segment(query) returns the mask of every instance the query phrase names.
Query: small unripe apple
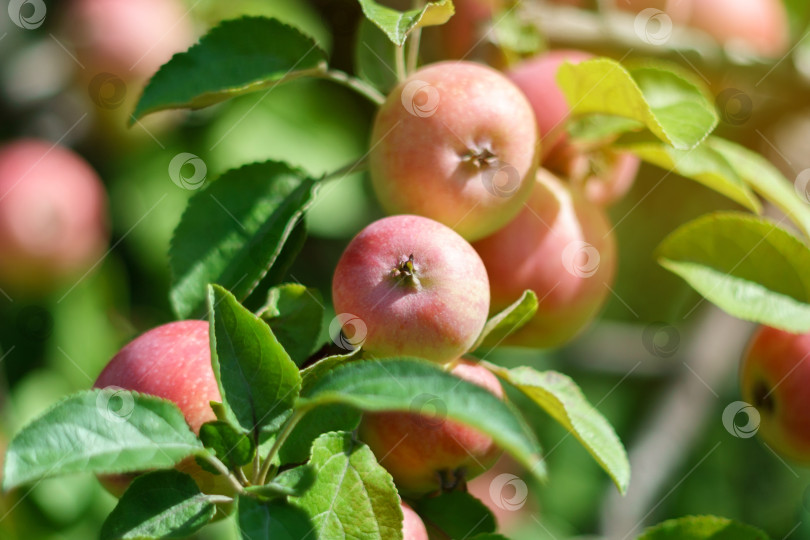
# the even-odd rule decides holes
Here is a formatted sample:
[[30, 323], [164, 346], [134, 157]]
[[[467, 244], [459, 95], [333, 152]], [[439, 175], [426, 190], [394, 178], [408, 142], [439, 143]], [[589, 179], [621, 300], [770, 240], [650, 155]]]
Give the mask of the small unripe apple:
[[0, 148], [0, 286], [5, 285], [17, 290], [48, 290], [69, 278], [76, 277], [90, 269], [102, 256], [108, 240], [106, 195], [99, 177], [84, 159], [69, 149], [44, 141], [32, 139], [21, 139]]
[[338, 315], [347, 314], [360, 320], [366, 329], [362, 349], [378, 357], [408, 355], [443, 363], [454, 359], [467, 352], [479, 335], [486, 321], [489, 307], [489, 283], [483, 263], [472, 247], [453, 230], [435, 221], [420, 216], [400, 215], [378, 220], [365, 228], [351, 241], [337, 264], [332, 285], [333, 304]]
[[537, 132], [532, 108], [520, 90], [500, 73], [488, 67], [470, 62], [442, 62], [421, 68], [395, 88], [377, 113], [373, 128], [369, 158], [370, 172], [375, 193], [383, 208], [390, 214], [404, 213], [422, 215], [447, 225], [469, 240], [480, 238], [495, 231], [517, 214], [531, 189], [531, 178], [536, 166]]
[[403, 540], [428, 540], [428, 534], [425, 525], [419, 516], [410, 506], [403, 502], [402, 501], [401, 506], [404, 518], [403, 523]]
[[807, 413], [810, 401], [810, 333], [795, 334], [762, 325], [753, 336], [741, 364], [741, 387], [743, 400], [756, 408], [760, 414], [758, 433], [767, 444], [785, 457], [804, 463], [810, 463], [810, 417]]
[[[393, 477], [401, 493], [415, 496], [442, 490], [450, 490], [483, 472], [494, 464], [502, 453], [490, 437], [468, 426], [444, 418], [423, 416], [416, 413], [391, 412], [387, 413], [365, 413], [359, 428], [360, 439], [366, 443]], [[471, 360], [459, 359], [450, 371], [453, 375], [484, 388], [502, 400], [503, 390], [497, 378], [486, 368]]]
[[[152, 395], [172, 401], [179, 407], [191, 429], [198, 434], [203, 423], [217, 419], [210, 405], [211, 401], [222, 402], [221, 397], [211, 364], [208, 321], [187, 320], [164, 324], [141, 335], [125, 346], [111, 359], [94, 384], [95, 388], [115, 387]], [[206, 493], [227, 492], [227, 484], [223, 478], [204, 471], [191, 459], [178, 463], [178, 469], [191, 475]], [[134, 475], [110, 475], [100, 478], [103, 484], [115, 495], [123, 493]]]
[[506, 338], [502, 344], [539, 348], [558, 347], [576, 336], [598, 313], [606, 301], [615, 272], [616, 256], [615, 238], [608, 220], [603, 210], [589, 201], [576, 189], [570, 188], [542, 168], [537, 174], [535, 187], [525, 209], [513, 221], [493, 235], [473, 244], [484, 262], [491, 280], [491, 308], [494, 313], [513, 303], [525, 289], [533, 289], [539, 300], [538, 312], [527, 324]]

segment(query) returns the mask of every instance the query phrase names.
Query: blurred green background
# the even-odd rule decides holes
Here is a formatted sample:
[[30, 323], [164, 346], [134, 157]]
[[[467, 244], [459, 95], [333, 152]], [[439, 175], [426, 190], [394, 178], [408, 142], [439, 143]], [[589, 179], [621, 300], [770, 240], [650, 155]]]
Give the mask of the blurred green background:
[[[34, 31], [18, 28], [0, 14], [0, 142], [28, 135], [57, 141], [83, 113], [88, 116], [60, 142], [79, 151], [99, 173], [108, 189], [112, 235], [110, 252], [89, 276], [50, 294], [0, 298], [0, 448], [24, 424], [67, 393], [88, 388], [111, 356], [138, 333], [171, 320], [167, 252], [172, 232], [193, 192], [181, 189], [169, 179], [168, 164], [180, 152], [194, 153], [206, 163], [208, 180], [240, 164], [272, 158], [285, 160], [317, 176], [339, 168], [365, 154], [374, 109], [364, 98], [326, 81], [301, 80], [200, 111], [161, 116], [127, 130], [124, 123], [144, 81], [127, 81], [125, 102], [119, 108], [102, 108], [89, 99], [86, 75], [77, 68], [64, 35], [69, 1], [48, 2], [46, 23]], [[601, 321], [564, 349], [550, 353], [496, 350], [488, 359], [505, 364], [557, 369], [571, 376], [613, 424], [629, 450], [650, 433], [679, 414], [653, 416], [673, 388], [687, 388], [692, 337], [706, 331], [706, 307], [681, 281], [657, 266], [651, 254], [656, 244], [677, 225], [710, 210], [733, 206], [702, 187], [652, 167], [644, 167], [630, 197], [612, 209], [621, 254], [619, 277]], [[714, 335], [727, 353], [703, 359], [689, 369], [719, 373], [698, 398], [685, 392], [680, 398], [706, 403], [686, 424], [696, 431], [673, 429], [658, 444], [675, 454], [633, 470], [634, 483], [667, 469], [660, 488], [641, 503], [644, 525], [687, 514], [719, 514], [761, 527], [775, 538], [810, 538], [810, 471], [782, 461], [756, 439], [733, 438], [720, 421], [725, 406], [739, 398], [735, 365], [726, 357], [740, 352], [746, 335], [738, 333]], [[548, 457], [549, 483], [531, 486], [527, 504], [502, 523], [513, 539], [599, 538], [608, 513], [623, 506], [612, 497], [608, 478], [574, 439], [543, 415], [532, 418]], [[733, 87], [752, 95], [755, 106], [744, 125], [725, 122], [719, 132], [765, 153], [791, 178], [808, 166], [806, 152], [791, 150], [796, 138], [810, 137], [810, 94], [784, 84], [801, 69], [780, 68], [773, 86], [754, 87], [769, 65], [719, 64], [696, 55], [661, 51], [661, 55], [704, 73], [714, 93]], [[88, 474], [45, 481], [0, 497], [0, 539], [93, 539], [116, 501]], [[306, 218], [309, 235], [301, 255], [288, 272], [289, 279], [319, 288], [329, 299], [331, 272], [347, 240], [368, 222], [382, 215], [371, 195], [365, 174], [355, 174], [325, 186]], [[314, 36], [330, 52], [333, 66], [352, 71], [359, 7], [351, 0], [186, 0], [188, 21], [197, 37], [219, 20], [246, 13], [276, 16]], [[202, 530], [198, 538], [232, 538], [234, 525], [226, 520]], [[795, 36], [804, 36], [803, 3], [791, 3]], [[620, 58], [623, 44], [599, 42], [589, 49]], [[578, 37], [568, 35], [563, 43], [569, 47]], [[521, 472], [505, 463], [501, 470]]]

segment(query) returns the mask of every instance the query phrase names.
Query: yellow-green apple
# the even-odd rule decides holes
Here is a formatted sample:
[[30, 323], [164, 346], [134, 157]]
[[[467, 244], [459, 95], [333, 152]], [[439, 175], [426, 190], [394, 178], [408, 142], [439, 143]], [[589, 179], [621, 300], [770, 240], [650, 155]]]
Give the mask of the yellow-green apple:
[[640, 161], [633, 154], [598, 148], [588, 148], [570, 143], [566, 130], [571, 110], [566, 98], [556, 80], [558, 69], [564, 62], [577, 63], [593, 58], [590, 53], [576, 50], [554, 50], [518, 64], [508, 74], [509, 78], [525, 93], [535, 113], [543, 149], [542, 166], [562, 175], [573, 183], [583, 185], [584, 194], [599, 205], [608, 205], [619, 199], [629, 190], [637, 173]]
[[[417, 413], [387, 412], [365, 414], [359, 428], [359, 436], [371, 449], [394, 479], [401, 493], [415, 496], [442, 490], [450, 490], [483, 472], [495, 463], [501, 452], [490, 437], [460, 423], [442, 418], [425, 416]], [[484, 367], [471, 360], [460, 359], [451, 366], [450, 373], [462, 379], [484, 388], [503, 400], [503, 389], [495, 376]]]
[[332, 287], [333, 304], [339, 317], [349, 318], [356, 333], [361, 326], [362, 332], [346, 338], [362, 341], [362, 349], [378, 357], [403, 355], [416, 356], [443, 363], [454, 359], [467, 352], [480, 333], [486, 321], [489, 307], [489, 282], [483, 263], [469, 243], [451, 229], [435, 221], [420, 216], [400, 215], [381, 219], [364, 228], [349, 244], [340, 259], [335, 270]]
[[760, 414], [758, 433], [767, 444], [786, 457], [804, 463], [810, 462], [810, 416], [807, 411], [810, 400], [810, 333], [795, 334], [762, 325], [753, 336], [741, 364], [741, 387], [743, 400], [757, 408]]
[[521, 91], [500, 73], [488, 67], [470, 62], [442, 62], [421, 68], [397, 86], [379, 110], [374, 122], [369, 159], [371, 178], [376, 195], [384, 209], [391, 214], [407, 213], [425, 216], [451, 227], [468, 240], [480, 238], [495, 231], [517, 214], [531, 189], [531, 178], [536, 166], [537, 129], [531, 107]]
[[542, 169], [537, 174], [534, 190], [525, 208], [513, 221], [493, 235], [473, 244], [484, 262], [491, 281], [491, 310], [497, 312], [516, 300], [525, 289], [532, 289], [537, 295], [540, 304], [536, 315], [524, 326], [506, 338], [503, 344], [540, 348], [556, 347], [570, 340], [596, 316], [606, 300], [615, 272], [615, 239], [609, 222], [603, 210], [589, 201], [574, 187], [568, 187], [550, 173]]
[[[217, 419], [210, 405], [211, 401], [221, 402], [221, 397], [211, 364], [208, 321], [186, 320], [166, 324], [150, 330], [136, 338], [120, 350], [102, 371], [94, 384], [95, 388], [119, 388], [157, 396], [173, 402], [179, 407], [191, 429], [198, 434], [203, 423]], [[221, 492], [226, 486], [224, 479], [202, 470], [193, 460], [185, 460], [178, 465], [178, 469], [192, 475], [205, 493]], [[115, 495], [121, 495], [134, 475], [114, 475], [101, 478], [103, 484]], [[127, 413], [126, 407], [122, 407], [119, 413]], [[109, 414], [119, 414], [118, 410], [111, 410]]]
[[401, 502], [401, 506], [403, 514], [403, 540], [428, 540], [428, 536], [426, 528], [423, 522], [419, 516], [410, 506], [403, 502]]
[[33, 139], [21, 139], [0, 147], [0, 283], [17, 290], [30, 291], [47, 291], [69, 278], [88, 271], [100, 258], [108, 241], [106, 194], [98, 175], [85, 160], [71, 150], [45, 141]]

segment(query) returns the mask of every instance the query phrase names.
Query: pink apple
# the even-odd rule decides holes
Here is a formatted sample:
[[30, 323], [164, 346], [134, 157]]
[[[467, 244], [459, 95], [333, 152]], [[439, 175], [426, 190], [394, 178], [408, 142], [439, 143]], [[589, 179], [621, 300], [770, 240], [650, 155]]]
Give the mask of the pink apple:
[[747, 0], [743, 2], [736, 0], [692, 0], [692, 8], [691, 25], [707, 32], [720, 42], [726, 44], [738, 43], [762, 56], [775, 58], [783, 55], [788, 50], [789, 31], [787, 13], [782, 0]]
[[474, 244], [486, 267], [491, 280], [492, 311], [497, 312], [516, 300], [526, 288], [533, 290], [539, 299], [539, 307], [536, 315], [523, 327], [508, 337], [502, 344], [541, 348], [560, 346], [576, 336], [598, 313], [606, 301], [615, 273], [615, 239], [603, 210], [586, 199], [578, 190], [569, 188], [547, 171], [541, 169], [526, 209], [500, 231]]
[[108, 240], [106, 195], [99, 177], [86, 161], [69, 149], [44, 141], [32, 139], [21, 139], [0, 148], [0, 260], [0, 286], [5, 285], [18, 290], [48, 290], [70, 278], [75, 278], [87, 271], [101, 258]]
[[786, 457], [799, 462], [810, 463], [810, 417], [807, 413], [810, 401], [810, 333], [794, 334], [762, 325], [754, 335], [742, 362], [741, 371], [742, 399], [759, 410], [760, 420], [757, 433], [768, 445]]
[[402, 501], [401, 506], [404, 518], [403, 523], [403, 540], [428, 540], [428, 536], [426, 528], [423, 522], [419, 516], [410, 506], [403, 502]]
[[[443, 489], [454, 489], [458, 484], [478, 475], [493, 465], [501, 453], [490, 437], [462, 424], [446, 419], [397, 412], [393, 413], [368, 413], [364, 415], [359, 430], [359, 436], [372, 450], [394, 479], [401, 493], [417, 496]], [[503, 390], [498, 380], [490, 371], [473, 361], [460, 359], [451, 370], [452, 374], [486, 389], [503, 400]]]
[[537, 133], [532, 109], [518, 88], [497, 71], [485, 66], [468, 62], [441, 62], [420, 69], [395, 88], [380, 109], [374, 122], [369, 159], [372, 182], [377, 197], [385, 210], [392, 214], [404, 213], [422, 215], [447, 225], [467, 239], [480, 238], [495, 231], [517, 214], [531, 189], [531, 177], [536, 165]]
[[74, 43], [79, 59], [90, 73], [109, 72], [125, 80], [141, 81], [151, 76], [175, 53], [186, 50], [193, 42], [192, 17], [185, 5], [180, 0], [74, 0], [68, 4], [64, 19], [66, 29]]
[[337, 314], [349, 320], [355, 332], [362, 328], [356, 338], [363, 339], [362, 349], [378, 357], [406, 355], [422, 357], [437, 362], [448, 362], [468, 351], [480, 333], [486, 321], [489, 307], [489, 283], [483, 263], [471, 246], [453, 230], [437, 222], [420, 216], [402, 215], [381, 219], [364, 228], [349, 244], [336, 267], [332, 287], [333, 304]]

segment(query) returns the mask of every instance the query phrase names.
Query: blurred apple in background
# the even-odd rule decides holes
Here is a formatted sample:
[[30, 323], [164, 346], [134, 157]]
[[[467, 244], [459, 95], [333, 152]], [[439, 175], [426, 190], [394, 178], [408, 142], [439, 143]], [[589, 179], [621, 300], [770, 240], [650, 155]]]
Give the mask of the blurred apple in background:
[[0, 147], [0, 255], [0, 282], [13, 290], [31, 292], [51, 290], [71, 277], [77, 277], [89, 270], [101, 257], [108, 242], [106, 193], [98, 176], [85, 160], [69, 149], [40, 140], [22, 139]]

